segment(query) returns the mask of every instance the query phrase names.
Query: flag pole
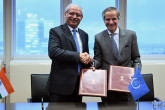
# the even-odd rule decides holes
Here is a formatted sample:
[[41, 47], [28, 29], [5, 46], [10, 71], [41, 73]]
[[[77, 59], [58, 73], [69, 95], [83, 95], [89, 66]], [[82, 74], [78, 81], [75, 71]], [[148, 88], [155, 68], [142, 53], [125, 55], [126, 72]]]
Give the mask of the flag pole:
[[[138, 99], [138, 110], [139, 110], [139, 97]], [[139, 68], [139, 63], [138, 61], [137, 68], [135, 69]]]
[[[7, 101], [6, 97], [4, 97], [5, 109], [6, 110], [8, 109], [6, 109], [7, 107], [7, 103], [6, 105]], [[1, 70], [2, 68], [2, 67], [6, 67], [5, 63], [3, 62], [5, 61], [1, 61]]]
[[139, 98], [138, 100], [138, 110], [139, 110]]
[[6, 97], [4, 98], [5, 106], [5, 110], [7, 110], [6, 107], [7, 106], [6, 103]]
[[[138, 110], [139, 110], [139, 97], [138, 99]], [[140, 64], [138, 61], [137, 68], [139, 68], [139, 64]]]
[[[139, 61], [136, 68], [136, 69], [139, 68]], [[139, 98], [138, 100], [138, 110], [139, 110]]]

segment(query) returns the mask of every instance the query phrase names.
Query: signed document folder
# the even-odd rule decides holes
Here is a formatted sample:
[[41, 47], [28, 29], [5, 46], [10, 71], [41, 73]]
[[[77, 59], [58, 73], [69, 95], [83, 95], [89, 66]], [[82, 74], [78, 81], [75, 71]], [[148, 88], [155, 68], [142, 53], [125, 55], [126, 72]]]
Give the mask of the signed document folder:
[[108, 86], [108, 90], [123, 92], [129, 92], [128, 88], [128, 84], [129, 85], [134, 74], [134, 69], [133, 67], [129, 67], [119, 66], [110, 65], [109, 70], [109, 75]]
[[98, 69], [100, 70], [96, 69], [94, 72], [92, 69], [82, 69], [81, 71], [80, 78], [79, 93], [79, 95], [97, 96], [101, 96], [106, 97], [107, 95], [107, 70], [102, 70]]

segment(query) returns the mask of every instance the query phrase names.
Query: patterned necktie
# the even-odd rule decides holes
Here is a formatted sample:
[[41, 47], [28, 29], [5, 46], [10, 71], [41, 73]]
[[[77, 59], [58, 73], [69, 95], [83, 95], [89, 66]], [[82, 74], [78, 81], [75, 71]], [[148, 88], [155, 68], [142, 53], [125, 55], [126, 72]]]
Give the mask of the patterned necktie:
[[[76, 44], [77, 50], [77, 52], [80, 52], [80, 48], [77, 37], [76, 33], [76, 29], [71, 30], [73, 31], [73, 36]], [[80, 63], [78, 63], [78, 73], [80, 73]]]
[[109, 35], [111, 35], [111, 41], [113, 49], [113, 51], [115, 55], [116, 59], [118, 59], [118, 53], [119, 55], [117, 45], [114, 39], [114, 37], [115, 33]]

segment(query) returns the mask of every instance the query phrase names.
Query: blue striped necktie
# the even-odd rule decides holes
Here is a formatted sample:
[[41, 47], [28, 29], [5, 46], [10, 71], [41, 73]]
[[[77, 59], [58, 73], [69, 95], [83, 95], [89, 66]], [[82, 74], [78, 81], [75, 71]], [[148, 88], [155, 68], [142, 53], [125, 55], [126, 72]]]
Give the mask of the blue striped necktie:
[[[71, 30], [73, 31], [73, 36], [76, 44], [77, 50], [77, 52], [80, 52], [80, 48], [77, 37], [76, 33], [76, 29]], [[78, 63], [78, 73], [80, 73], [80, 63]]]
[[119, 55], [117, 45], [114, 39], [114, 37], [115, 33], [111, 34], [110, 33], [111, 39], [111, 40], [113, 51], [117, 60], [118, 60], [118, 53]]

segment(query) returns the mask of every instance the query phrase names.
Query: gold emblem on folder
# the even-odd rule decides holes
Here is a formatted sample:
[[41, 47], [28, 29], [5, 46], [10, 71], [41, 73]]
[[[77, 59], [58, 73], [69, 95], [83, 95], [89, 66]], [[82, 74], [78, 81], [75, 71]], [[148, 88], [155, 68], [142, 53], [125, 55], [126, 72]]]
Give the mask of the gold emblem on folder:
[[92, 84], [95, 84], [95, 80], [92, 80]]
[[120, 80], [123, 81], [124, 81], [124, 76], [120, 76]]

